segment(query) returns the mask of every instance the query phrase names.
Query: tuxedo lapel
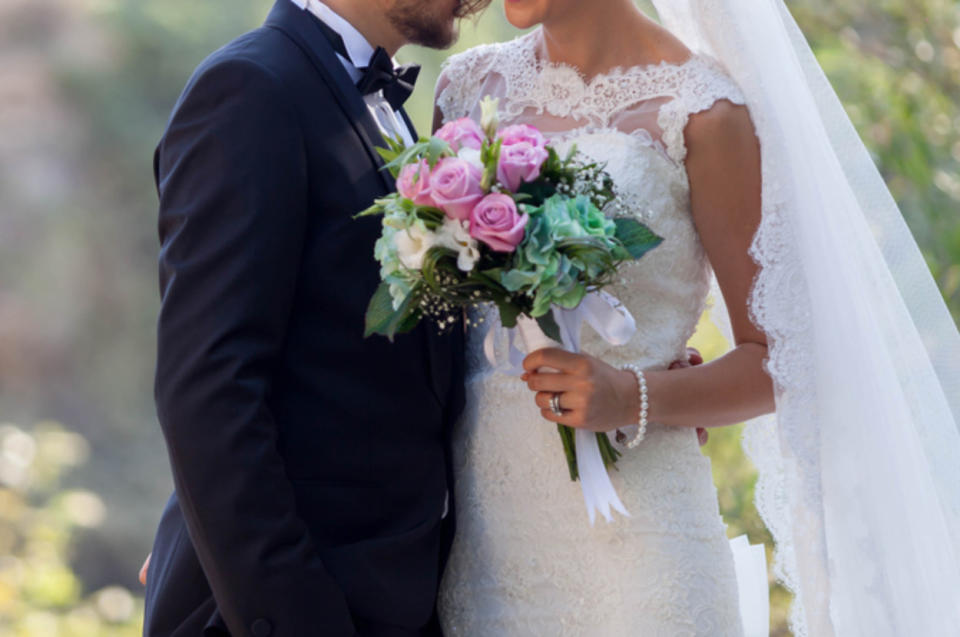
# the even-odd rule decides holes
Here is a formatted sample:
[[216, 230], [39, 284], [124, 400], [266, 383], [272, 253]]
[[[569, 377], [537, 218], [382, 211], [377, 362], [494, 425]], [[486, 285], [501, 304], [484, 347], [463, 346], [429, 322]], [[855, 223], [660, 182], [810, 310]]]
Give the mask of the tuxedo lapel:
[[381, 180], [389, 192], [395, 188], [388, 172], [383, 169], [384, 162], [374, 148], [385, 147], [381, 132], [360, 93], [318, 25], [319, 19], [308, 11], [300, 9], [290, 0], [277, 0], [265, 23], [265, 27], [277, 29], [289, 37], [303, 50], [326, 83], [333, 91], [339, 104], [344, 110], [365, 147], [371, 159], [378, 167]]
[[[362, 140], [371, 160], [379, 168], [378, 173], [386, 191], [393, 191], [395, 186], [389, 172], [383, 168], [384, 162], [375, 150], [376, 146], [385, 146], [381, 132], [360, 93], [318, 24], [319, 19], [308, 11], [302, 10], [290, 0], [277, 0], [265, 23], [265, 27], [279, 30], [296, 43], [305, 53], [326, 84], [330, 86], [339, 104], [344, 110], [357, 134]], [[444, 388], [449, 382], [450, 367], [449, 354], [442, 348], [434, 325], [425, 325], [422, 337], [428, 352], [432, 390], [442, 404], [445, 393]], [[406, 112], [402, 110], [402, 116], [416, 138], [415, 129]]]

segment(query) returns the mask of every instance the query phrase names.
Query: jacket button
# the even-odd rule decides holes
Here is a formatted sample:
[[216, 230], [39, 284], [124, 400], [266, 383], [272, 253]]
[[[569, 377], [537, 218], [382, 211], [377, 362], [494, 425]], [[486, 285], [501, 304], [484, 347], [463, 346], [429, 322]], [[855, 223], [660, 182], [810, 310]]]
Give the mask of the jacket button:
[[252, 634], [256, 637], [269, 637], [272, 631], [272, 625], [268, 620], [261, 618], [254, 621], [251, 627]]

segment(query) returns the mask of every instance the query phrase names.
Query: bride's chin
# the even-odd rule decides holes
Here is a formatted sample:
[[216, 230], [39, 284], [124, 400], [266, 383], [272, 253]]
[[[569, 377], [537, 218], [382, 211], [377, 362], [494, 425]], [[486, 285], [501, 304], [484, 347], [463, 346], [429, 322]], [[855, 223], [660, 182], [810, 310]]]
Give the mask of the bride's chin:
[[519, 29], [524, 29], [532, 27], [542, 22], [544, 5], [543, 0], [504, 0], [504, 10], [507, 21], [513, 26]]

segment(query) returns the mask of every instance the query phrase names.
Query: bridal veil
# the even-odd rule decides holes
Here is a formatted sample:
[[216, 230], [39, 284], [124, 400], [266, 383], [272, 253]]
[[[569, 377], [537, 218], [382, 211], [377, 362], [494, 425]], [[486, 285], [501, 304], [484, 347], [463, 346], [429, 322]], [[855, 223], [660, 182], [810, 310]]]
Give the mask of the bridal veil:
[[718, 60], [742, 88], [762, 147], [762, 220], [751, 250], [761, 269], [751, 296], [751, 315], [770, 340], [768, 368], [776, 387], [777, 416], [750, 422], [744, 434], [744, 448], [758, 467], [757, 506], [776, 542], [775, 574], [796, 595], [790, 621], [796, 635], [829, 636], [956, 635], [960, 617], [960, 335], [890, 192], [782, 0], [653, 0], [663, 25], [694, 50]]

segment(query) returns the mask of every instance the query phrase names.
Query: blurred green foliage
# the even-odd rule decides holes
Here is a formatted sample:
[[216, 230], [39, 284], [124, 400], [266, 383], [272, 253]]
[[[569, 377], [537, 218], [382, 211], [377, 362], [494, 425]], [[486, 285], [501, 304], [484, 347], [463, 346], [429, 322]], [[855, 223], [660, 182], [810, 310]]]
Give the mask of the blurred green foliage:
[[878, 0], [867, 3], [850, 0], [806, 0], [789, 4], [798, 21], [885, 178], [918, 241], [956, 319], [960, 319], [960, 132], [960, 6], [955, 0]]
[[63, 479], [69, 471], [87, 460], [89, 448], [82, 436], [65, 431], [58, 424], [46, 422], [25, 430], [12, 424], [0, 424], [0, 634], [12, 637], [131, 637], [140, 634], [141, 601], [122, 586], [108, 586], [89, 594], [69, 565], [76, 531], [97, 527], [104, 520], [106, 510], [101, 499], [89, 490], [63, 488]]
[[[80, 466], [87, 447], [83, 439], [46, 423], [27, 431], [6, 424], [0, 431], [0, 633], [15, 635], [133, 635], [143, 604], [122, 587], [100, 587], [106, 582], [132, 583], [137, 569], [150, 544], [157, 516], [170, 487], [162, 443], [154, 421], [151, 390], [153, 331], [156, 309], [156, 202], [150, 164], [152, 151], [178, 95], [193, 68], [213, 49], [262, 21], [272, 0], [0, 0], [2, 74], [22, 68], [22, 76], [3, 75], [0, 97], [20, 86], [24, 108], [7, 121], [0, 106], [0, 201], [9, 209], [0, 242], [0, 411], [27, 422], [40, 412], [77, 424], [97, 461]], [[960, 113], [960, 6], [953, 0], [795, 0], [788, 2], [902, 208], [955, 315], [960, 318]], [[722, 510], [732, 536], [743, 533], [770, 548], [770, 539], [752, 504], [755, 472], [738, 447], [740, 427], [712, 431], [706, 452], [712, 459]], [[399, 57], [424, 63], [424, 72], [408, 108], [420, 130], [428, 130], [432, 116], [432, 87], [446, 53], [409, 47]], [[461, 40], [451, 52], [516, 36], [496, 2], [479, 21], [463, 24]], [[73, 558], [78, 539], [104, 533], [100, 550], [122, 554], [93, 562], [110, 564], [107, 575]], [[31, 134], [52, 131], [46, 147], [27, 152], [9, 144], [35, 111], [43, 116]], [[704, 320], [694, 342], [711, 359], [726, 347], [714, 327]], [[113, 513], [102, 520], [104, 503], [90, 491], [62, 490], [63, 473], [75, 467], [76, 474], [102, 494]], [[772, 634], [786, 635], [787, 592], [773, 587]], [[26, 188], [29, 180], [7, 168], [35, 169], [49, 163], [41, 188]], [[98, 592], [86, 594], [82, 581], [97, 581]], [[38, 80], [44, 72], [52, 76], [49, 89]], [[47, 112], [41, 98], [56, 102]], [[17, 101], [5, 96], [1, 107]]]

